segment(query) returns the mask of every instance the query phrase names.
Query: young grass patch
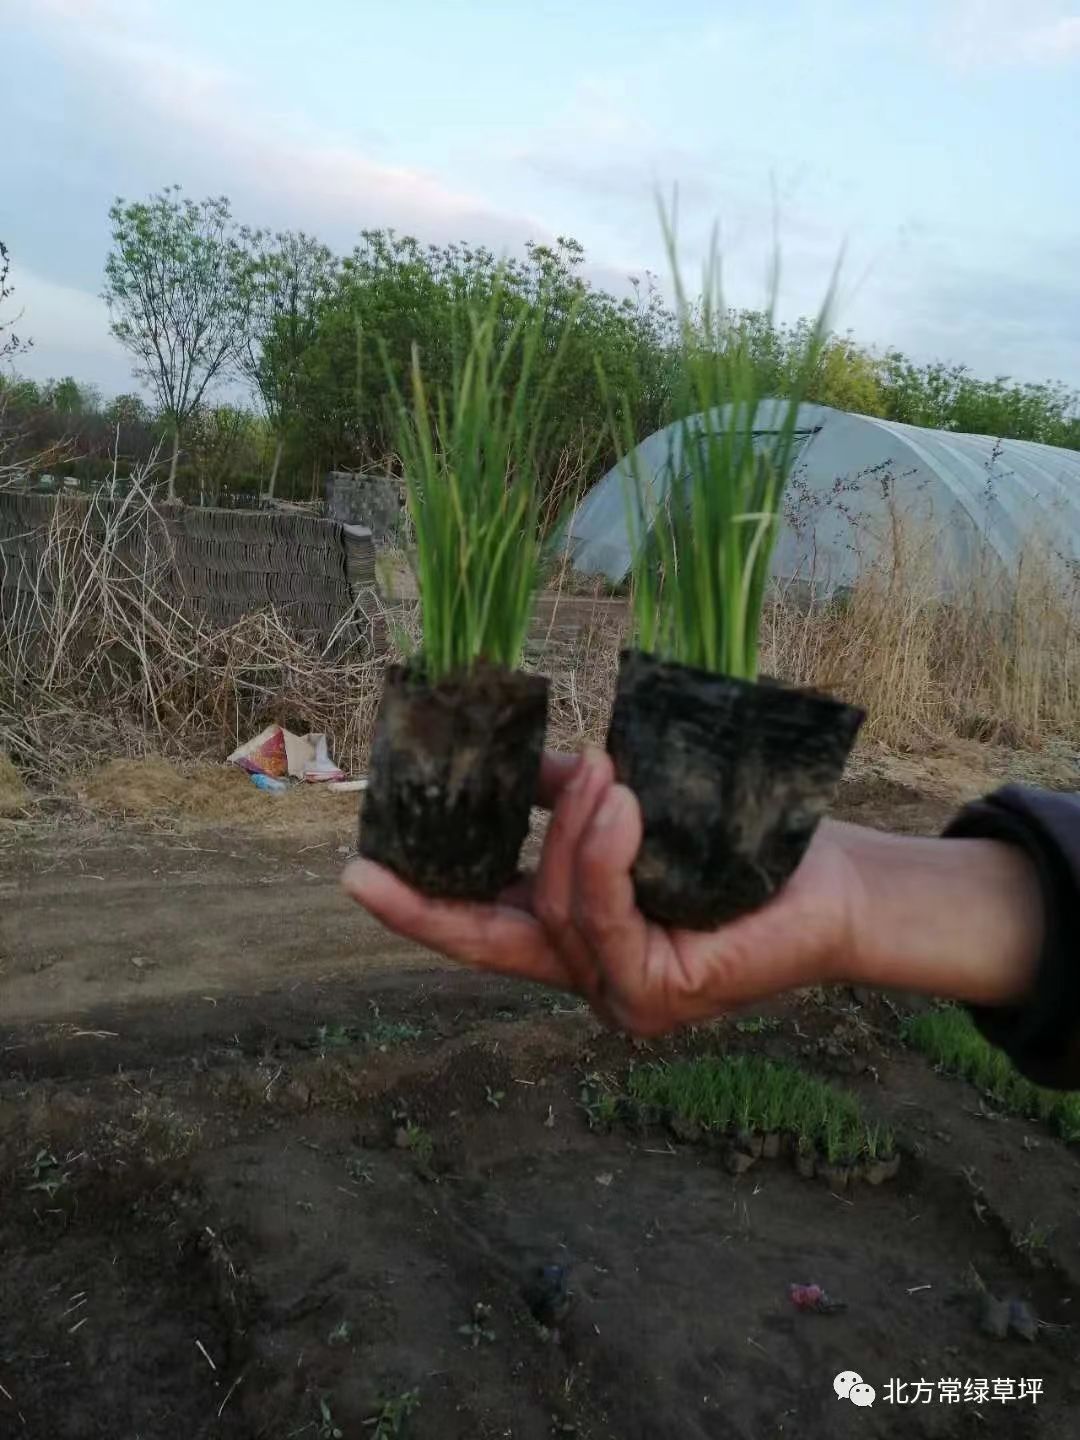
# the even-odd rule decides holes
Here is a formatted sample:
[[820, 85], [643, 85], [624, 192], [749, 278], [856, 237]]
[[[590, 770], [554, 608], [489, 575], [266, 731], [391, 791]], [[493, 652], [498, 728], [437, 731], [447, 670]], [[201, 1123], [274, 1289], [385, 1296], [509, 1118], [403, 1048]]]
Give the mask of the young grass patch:
[[966, 1012], [953, 1005], [944, 1005], [905, 1020], [902, 1032], [905, 1041], [924, 1053], [941, 1068], [974, 1084], [1005, 1110], [1046, 1124], [1067, 1143], [1080, 1142], [1080, 1093], [1052, 1091], [1036, 1085], [1019, 1074], [1006, 1055], [983, 1038]]
[[[754, 1056], [720, 1056], [643, 1065], [632, 1070], [628, 1085], [629, 1095], [641, 1107], [717, 1135], [733, 1130], [789, 1133], [803, 1151], [819, 1150], [832, 1162], [870, 1157], [869, 1139], [871, 1131], [856, 1097], [789, 1065]], [[878, 1154], [884, 1154], [885, 1139], [892, 1145], [891, 1134], [883, 1127], [877, 1127]]]
[[356, 1048], [361, 1045], [383, 1052], [417, 1039], [422, 1035], [422, 1028], [408, 1021], [392, 1021], [383, 1017], [376, 1002], [369, 1002], [371, 1021], [366, 1027], [338, 1022], [325, 1022], [315, 1027], [311, 1042], [323, 1059], [332, 1051]]

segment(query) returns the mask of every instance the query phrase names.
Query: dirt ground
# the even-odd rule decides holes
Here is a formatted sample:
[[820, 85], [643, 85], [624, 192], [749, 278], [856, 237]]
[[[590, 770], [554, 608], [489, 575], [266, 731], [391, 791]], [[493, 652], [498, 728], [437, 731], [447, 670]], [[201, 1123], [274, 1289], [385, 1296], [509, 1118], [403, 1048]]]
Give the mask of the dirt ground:
[[[1080, 1168], [1075, 1155], [1038, 1126], [995, 1115], [973, 1089], [938, 1075], [897, 1041], [897, 999], [816, 991], [774, 1008], [762, 1025], [740, 1017], [649, 1047], [604, 1033], [567, 998], [458, 971], [382, 933], [341, 897], [336, 878], [354, 835], [354, 800], [304, 792], [277, 802], [224, 771], [179, 773], [159, 762], [133, 762], [26, 809], [0, 832], [0, 1436], [31, 1440], [161, 1440], [410, 1437], [426, 1440], [848, 1437], [1075, 1436], [1080, 1405]], [[589, 1097], [601, 1083], [617, 1090], [631, 1063], [683, 1050], [758, 1049], [846, 1084], [896, 1129], [904, 1159], [896, 1182], [839, 1196], [775, 1159], [732, 1178], [713, 1151], [660, 1134], [591, 1127]], [[1015, 760], [973, 749], [916, 762], [863, 758], [841, 792], [838, 813], [860, 822], [933, 833], [960, 801], [1017, 768]], [[887, 1380], [1040, 1378], [1039, 1401], [888, 1404]], [[992, 1339], [978, 1328], [982, 1290], [1027, 1301], [1041, 1322], [1036, 1341]], [[788, 1295], [791, 1282], [818, 1282], [847, 1307], [830, 1316], [797, 1311]], [[833, 1376], [855, 1369], [879, 1394], [869, 1410], [835, 1398]], [[557, 1290], [535, 1290], [543, 1266]]]

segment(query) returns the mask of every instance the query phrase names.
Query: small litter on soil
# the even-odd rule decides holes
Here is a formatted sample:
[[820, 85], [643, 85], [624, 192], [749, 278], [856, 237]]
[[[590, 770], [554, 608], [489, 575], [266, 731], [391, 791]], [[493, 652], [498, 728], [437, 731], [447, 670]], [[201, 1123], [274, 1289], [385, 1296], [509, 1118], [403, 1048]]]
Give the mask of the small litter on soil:
[[252, 774], [261, 774], [277, 779], [289, 778], [317, 783], [343, 782], [346, 777], [330, 758], [327, 736], [323, 733], [295, 734], [278, 725], [271, 725], [236, 749], [228, 758], [228, 762]]
[[983, 1296], [978, 1326], [982, 1332], [996, 1339], [1004, 1340], [1011, 1333], [1033, 1343], [1037, 1337], [1038, 1321], [1030, 1306], [1024, 1301], [1014, 1298], [999, 1299], [988, 1293]]
[[789, 1297], [797, 1309], [825, 1315], [836, 1314], [846, 1310], [846, 1303], [830, 1297], [824, 1289], [816, 1284], [807, 1284], [791, 1283], [789, 1287]]

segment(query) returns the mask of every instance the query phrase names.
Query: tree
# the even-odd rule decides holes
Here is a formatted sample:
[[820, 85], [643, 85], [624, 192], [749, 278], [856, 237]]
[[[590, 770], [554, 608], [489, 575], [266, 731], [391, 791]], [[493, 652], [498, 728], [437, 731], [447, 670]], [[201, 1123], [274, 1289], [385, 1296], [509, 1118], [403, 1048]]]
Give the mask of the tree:
[[149, 427], [153, 419], [150, 409], [142, 397], [134, 393], [122, 393], [117, 395], [109, 402], [104, 411], [105, 416], [111, 425]]
[[274, 437], [274, 454], [266, 493], [273, 498], [287, 432], [300, 416], [305, 358], [317, 338], [321, 314], [334, 292], [339, 261], [328, 248], [302, 232], [281, 232], [271, 237], [261, 232], [244, 232], [251, 252], [251, 305], [249, 323], [241, 336], [236, 365], [261, 400]]
[[201, 408], [190, 420], [189, 448], [197, 473], [200, 503], [217, 504], [224, 488], [253, 475], [259, 460], [260, 420], [251, 412], [229, 404]]
[[[623, 395], [642, 439], [665, 422], [671, 387], [673, 321], [654, 285], [638, 286], [635, 297], [619, 300], [582, 279], [583, 251], [573, 239], [561, 236], [552, 246], [528, 245], [525, 258], [501, 263], [488, 249], [468, 245], [426, 246], [411, 237], [375, 230], [362, 232], [362, 244], [344, 260], [303, 366], [302, 435], [310, 453], [334, 464], [393, 463], [394, 425], [387, 422], [389, 390], [408, 391], [413, 346], [417, 346], [432, 395], [451, 386], [456, 351], [469, 335], [471, 312], [497, 306], [500, 343], [526, 313], [542, 327], [542, 352], [531, 383], [550, 386], [548, 440], [538, 462], [545, 486], [572, 455], [598, 467], [613, 462], [608, 395]], [[508, 357], [502, 379], [509, 388], [517, 383], [520, 354]], [[557, 372], [550, 368], [558, 349], [560, 357]]]
[[110, 309], [112, 334], [134, 355], [134, 375], [150, 384], [173, 438], [168, 487], [169, 499], [176, 499], [176, 476], [182, 433], [213, 384], [228, 370], [248, 321], [252, 295], [250, 263], [236, 233], [227, 197], [208, 198], [198, 203], [182, 197], [180, 187], [174, 185], [146, 202], [127, 203], [119, 198], [110, 209], [113, 246], [106, 260], [104, 297]]
[[59, 414], [70, 417], [97, 412], [101, 410], [101, 399], [100, 392], [96, 386], [78, 383], [73, 376], [65, 376], [58, 380], [49, 380], [41, 391], [41, 401]]
[[[21, 317], [17, 316], [12, 319], [0, 320], [0, 360], [11, 360], [18, 354], [23, 353], [31, 347], [32, 341], [23, 340], [10, 328]], [[4, 242], [0, 241], [0, 308], [15, 292], [8, 279], [10, 266], [9, 252]]]

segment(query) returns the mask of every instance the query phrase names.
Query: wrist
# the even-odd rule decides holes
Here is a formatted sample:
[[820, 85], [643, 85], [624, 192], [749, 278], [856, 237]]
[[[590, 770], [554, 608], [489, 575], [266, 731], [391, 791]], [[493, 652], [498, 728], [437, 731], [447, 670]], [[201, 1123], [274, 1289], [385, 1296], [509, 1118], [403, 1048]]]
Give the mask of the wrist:
[[1010, 1005], [1022, 1000], [1034, 984], [1044, 932], [1042, 901], [1035, 867], [1019, 848], [994, 840], [906, 837], [836, 824], [833, 837], [848, 862], [851, 878], [847, 945], [843, 948], [851, 981], [876, 988], [911, 990], [982, 1006]]

